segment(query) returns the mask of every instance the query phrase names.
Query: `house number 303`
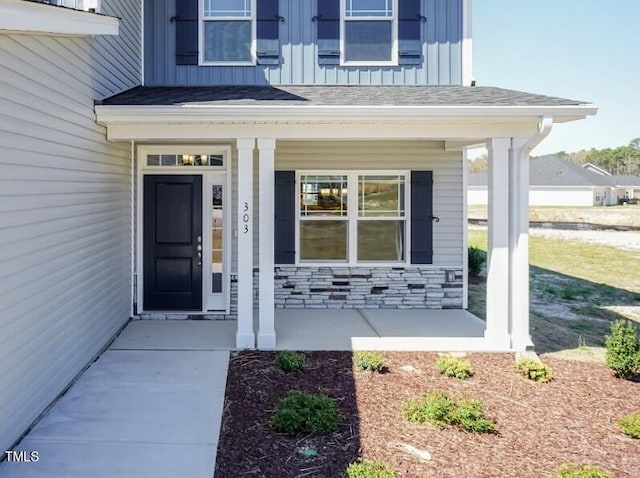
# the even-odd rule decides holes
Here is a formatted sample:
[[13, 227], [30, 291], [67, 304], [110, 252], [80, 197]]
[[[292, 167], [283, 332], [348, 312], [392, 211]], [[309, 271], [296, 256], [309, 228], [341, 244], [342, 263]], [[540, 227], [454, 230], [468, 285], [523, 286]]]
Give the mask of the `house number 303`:
[[249, 232], [249, 226], [248, 226], [250, 218], [248, 211], [249, 211], [249, 206], [247, 202], [244, 202], [244, 206], [243, 209], [244, 213], [242, 217], [242, 220], [244, 224], [243, 229], [243, 233], [246, 234]]

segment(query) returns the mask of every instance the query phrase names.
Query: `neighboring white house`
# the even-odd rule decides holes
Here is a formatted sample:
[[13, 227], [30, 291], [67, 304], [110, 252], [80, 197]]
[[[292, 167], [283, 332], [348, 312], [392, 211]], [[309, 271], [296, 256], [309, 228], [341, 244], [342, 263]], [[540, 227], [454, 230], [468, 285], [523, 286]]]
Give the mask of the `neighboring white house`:
[[576, 121], [596, 113], [596, 107], [585, 102], [497, 88], [471, 86], [471, 0], [426, 1], [261, 0], [257, 2], [217, 0], [106, 0], [81, 4], [102, 7], [99, 14], [31, 1], [0, 0], [0, 293], [0, 450], [8, 448], [132, 316], [160, 318], [215, 318], [235, 320], [237, 348], [273, 349], [276, 345], [276, 308], [327, 309], [321, 320], [337, 308], [394, 309], [402, 322], [402, 309], [465, 309], [467, 292], [466, 183], [464, 148], [484, 142], [489, 150], [487, 317], [484, 335], [427, 337], [439, 349], [521, 351], [530, 347], [528, 233], [529, 154], [557, 123]]
[[[601, 206], [618, 204], [620, 200], [640, 197], [640, 177], [634, 176], [613, 176], [600, 168], [590, 164], [580, 165], [551, 155], [530, 160], [530, 172], [529, 203], [533, 206]], [[469, 205], [486, 205], [488, 200], [486, 172], [474, 172], [468, 174], [467, 200]]]

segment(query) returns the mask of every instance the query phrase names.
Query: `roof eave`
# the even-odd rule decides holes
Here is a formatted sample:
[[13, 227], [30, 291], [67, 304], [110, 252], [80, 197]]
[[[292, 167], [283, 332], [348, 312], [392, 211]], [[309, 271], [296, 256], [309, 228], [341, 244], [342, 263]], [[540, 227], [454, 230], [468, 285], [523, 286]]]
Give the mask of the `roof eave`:
[[95, 109], [99, 123], [162, 122], [207, 121], [213, 119], [217, 121], [314, 121], [339, 118], [343, 120], [363, 121], [408, 120], [491, 118], [526, 118], [537, 119], [543, 116], [552, 116], [555, 122], [575, 121], [596, 114], [598, 108], [593, 105], [527, 106], [488, 106], [484, 105], [462, 106], [457, 105], [445, 106], [405, 106], [383, 105], [368, 106], [354, 105], [239, 105], [183, 104], [170, 106], [160, 105], [96, 105]]
[[74, 36], [118, 35], [120, 22], [118, 18], [111, 16], [85, 11], [61, 7], [44, 3], [19, 1], [20, 0], [6, 0], [0, 3], [0, 31], [21, 34], [40, 34]]

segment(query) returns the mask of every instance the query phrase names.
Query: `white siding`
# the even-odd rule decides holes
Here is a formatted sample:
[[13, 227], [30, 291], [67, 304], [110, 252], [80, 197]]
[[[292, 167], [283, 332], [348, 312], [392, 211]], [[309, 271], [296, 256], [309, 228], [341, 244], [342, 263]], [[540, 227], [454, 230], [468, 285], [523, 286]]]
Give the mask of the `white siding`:
[[467, 190], [467, 197], [468, 205], [488, 205], [488, 193], [486, 187], [473, 186], [469, 186]]
[[595, 197], [592, 188], [587, 187], [583, 188], [543, 188], [531, 187], [529, 193], [530, 206], [593, 206]]
[[[601, 201], [596, 201], [596, 191], [589, 187], [556, 187], [552, 188], [538, 187], [534, 186], [530, 188], [529, 197], [530, 206], [585, 206], [602, 205], [602, 200], [603, 190], [597, 190], [601, 197]], [[488, 205], [488, 196], [486, 186], [470, 186], [467, 191], [467, 199], [469, 205]]]
[[119, 37], [85, 38], [0, 34], [0, 265], [0, 377], [0, 450], [6, 450], [106, 343], [128, 318], [130, 305], [130, 150], [128, 144], [110, 144], [105, 141], [105, 128], [96, 125], [92, 102], [140, 83], [139, 15], [137, 2], [122, 0], [103, 0], [103, 12], [122, 18]]
[[[424, 169], [433, 171], [434, 182], [433, 197], [433, 215], [440, 217], [440, 222], [434, 224], [434, 233], [433, 244], [434, 250], [433, 265], [453, 268], [462, 267], [463, 249], [463, 217], [462, 156], [460, 152], [445, 152], [441, 142], [401, 141], [360, 142], [355, 141], [315, 142], [278, 141], [276, 147], [275, 166], [277, 170], [326, 169], [341, 170], [394, 169], [408, 170]], [[257, 229], [254, 247], [254, 257], [258, 258]], [[258, 216], [257, 203], [254, 207], [254, 218]]]

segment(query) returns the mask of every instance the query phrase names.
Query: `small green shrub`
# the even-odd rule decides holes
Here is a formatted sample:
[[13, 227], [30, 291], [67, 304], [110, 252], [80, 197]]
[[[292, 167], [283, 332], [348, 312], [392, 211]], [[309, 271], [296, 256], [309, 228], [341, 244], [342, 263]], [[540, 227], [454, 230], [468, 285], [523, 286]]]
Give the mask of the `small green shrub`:
[[367, 351], [359, 351], [354, 353], [354, 362], [360, 369], [379, 373], [383, 371], [384, 367], [384, 361], [383, 357], [380, 353]]
[[407, 401], [403, 406], [404, 415], [407, 420], [414, 423], [420, 423], [429, 422], [440, 428], [448, 426], [458, 426], [464, 430], [475, 433], [492, 433], [496, 431], [496, 423], [484, 416], [484, 407], [480, 401], [469, 399], [457, 399], [442, 391], [437, 391], [431, 394]]
[[478, 276], [482, 270], [482, 267], [486, 260], [486, 253], [482, 250], [476, 247], [472, 246], [468, 248], [468, 272], [470, 276]]
[[625, 434], [630, 436], [633, 438], [640, 439], [640, 412], [636, 412], [625, 416], [618, 421], [619, 424]]
[[611, 323], [611, 334], [606, 337], [606, 363], [608, 367], [615, 371], [620, 378], [629, 379], [633, 377], [640, 368], [640, 341], [635, 326], [629, 321], [623, 320], [619, 320]]
[[276, 354], [276, 363], [283, 371], [288, 372], [299, 371], [303, 369], [305, 361], [305, 357], [303, 353], [292, 351], [281, 351]]
[[579, 466], [572, 464], [563, 464], [552, 478], [614, 478], [613, 475], [596, 466], [589, 465]]
[[550, 367], [543, 363], [537, 360], [529, 358], [522, 358], [516, 363], [516, 367], [519, 373], [520, 373], [531, 380], [544, 383], [550, 381], [552, 378], [552, 371]]
[[454, 377], [463, 380], [470, 378], [473, 374], [473, 370], [469, 361], [463, 360], [456, 357], [447, 356], [449, 357], [442, 357], [438, 358], [436, 365], [440, 373], [448, 377]]
[[329, 434], [337, 430], [342, 415], [335, 401], [326, 395], [310, 394], [301, 390], [292, 390], [283, 398], [278, 401], [270, 420], [275, 431], [288, 434], [308, 433], [322, 435]]
[[393, 469], [387, 465], [378, 461], [363, 460], [361, 459], [350, 464], [344, 473], [343, 478], [396, 478], [397, 476]]
[[455, 416], [455, 421], [463, 430], [474, 433], [492, 433], [496, 431], [496, 423], [484, 416], [484, 406], [479, 400], [466, 399], [459, 401]]

